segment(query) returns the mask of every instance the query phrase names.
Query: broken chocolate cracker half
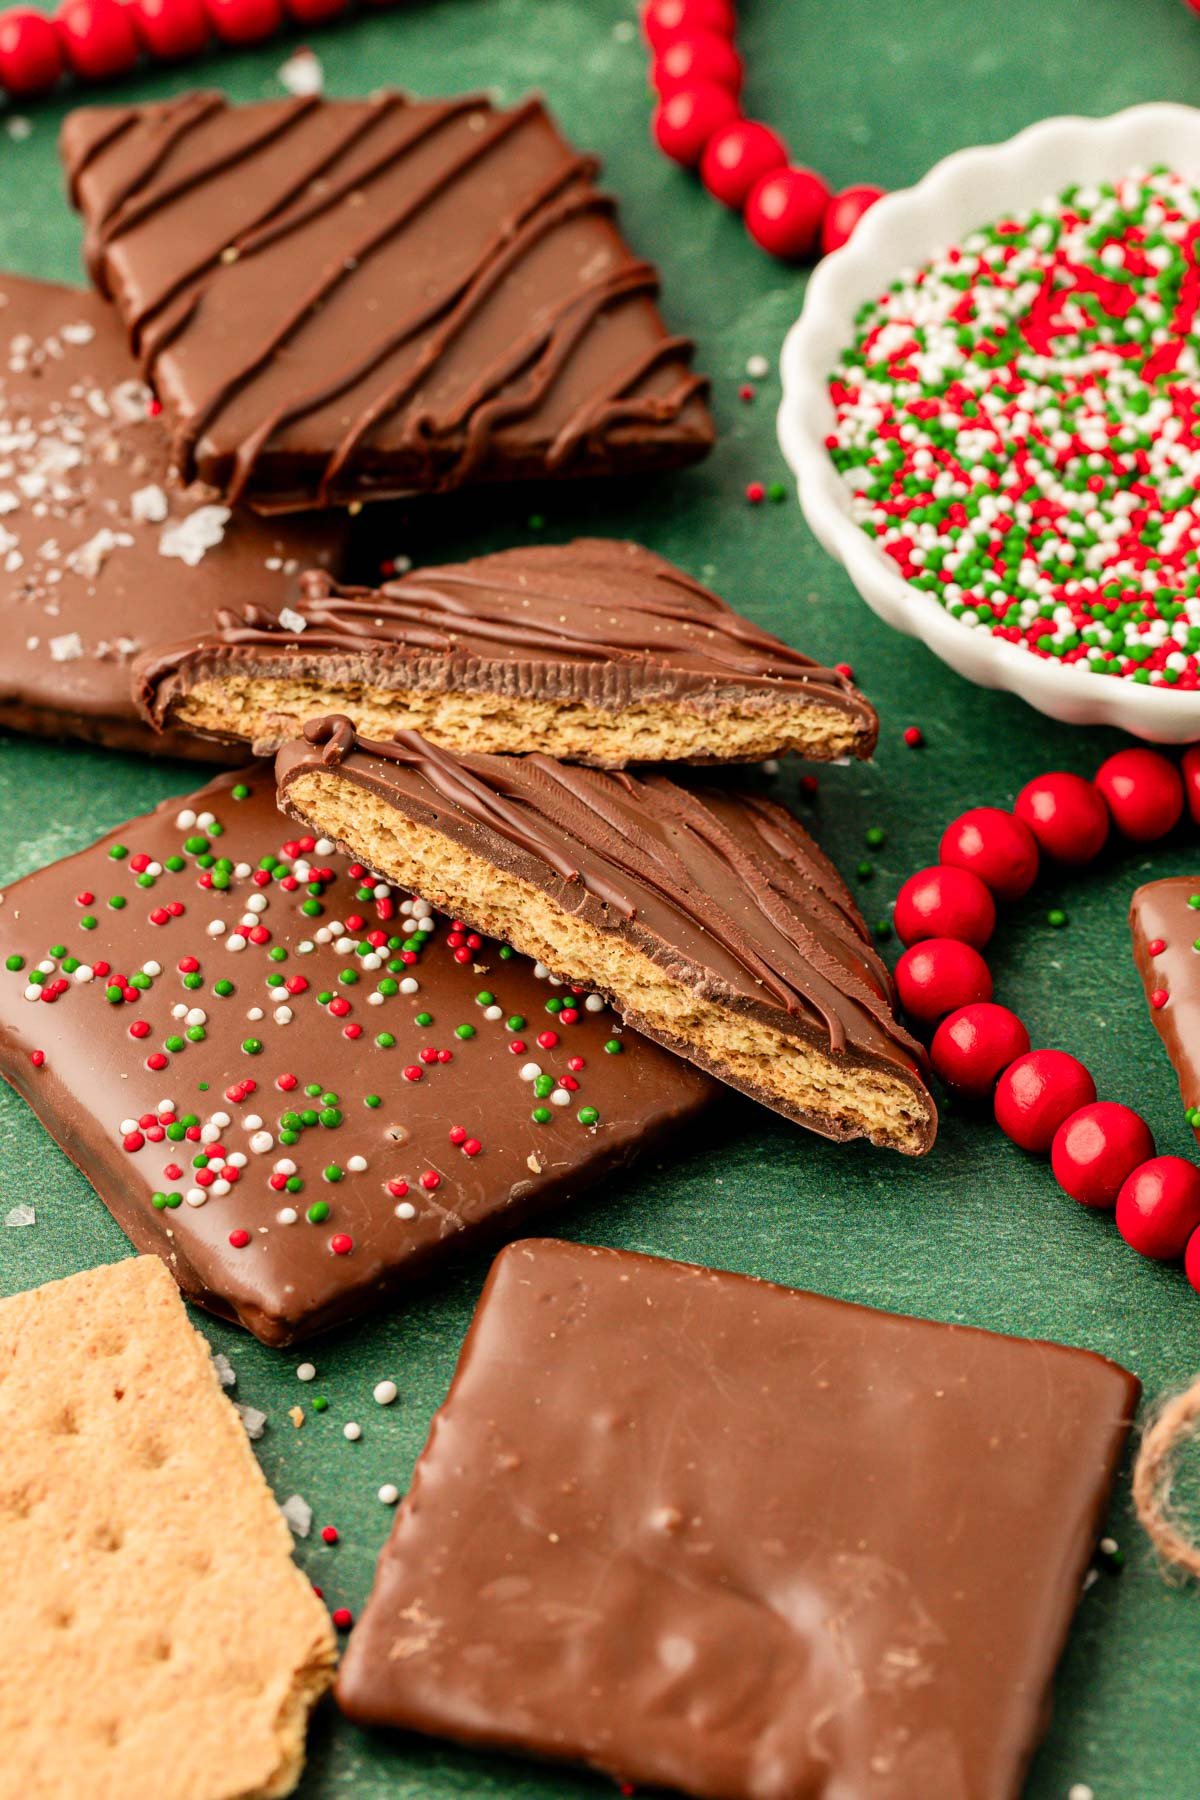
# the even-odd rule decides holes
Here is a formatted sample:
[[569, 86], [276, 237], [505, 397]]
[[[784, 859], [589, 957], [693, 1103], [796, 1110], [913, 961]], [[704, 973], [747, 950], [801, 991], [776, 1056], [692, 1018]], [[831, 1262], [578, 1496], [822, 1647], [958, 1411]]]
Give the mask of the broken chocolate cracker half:
[[597, 539], [501, 552], [456, 565], [415, 570], [377, 590], [339, 585], [321, 571], [306, 576], [300, 599], [275, 611], [256, 604], [221, 610], [211, 628], [145, 654], [133, 669], [138, 705], [157, 729], [182, 729], [272, 752], [311, 718], [332, 712], [349, 714], [366, 737], [383, 738], [408, 728], [455, 752], [539, 753], [602, 767], [661, 761], [704, 762], [756, 760], [795, 751], [815, 761], [872, 754], [878, 717], [846, 676], [794, 651], [663, 559], [634, 543]]
[[669, 333], [657, 308], [658, 272], [629, 249], [614, 218], [614, 202], [593, 185], [599, 164], [567, 143], [537, 96], [503, 111], [479, 94], [430, 101], [384, 90], [364, 99], [292, 98], [236, 105], [217, 92], [196, 92], [153, 103], [79, 108], [65, 119], [61, 145], [72, 197], [85, 219], [87, 263], [97, 287], [118, 306], [143, 371], [162, 403], [180, 481], [200, 480], [267, 513], [446, 490], [477, 482], [643, 474], [692, 462], [711, 449], [714, 433], [688, 339]]
[[413, 889], [482, 932], [498, 935], [567, 980], [603, 993], [637, 1029], [780, 1113], [833, 1139], [863, 1138], [917, 1156], [931, 1148], [937, 1113], [923, 1076], [923, 1052], [895, 1018], [893, 985], [851, 897], [830, 863], [789, 813], [764, 799], [729, 792], [685, 789], [663, 776], [610, 775], [541, 757], [455, 756], [409, 731], [385, 742], [358, 738], [348, 718], [313, 721], [280, 751], [276, 766], [281, 807], [390, 880]]

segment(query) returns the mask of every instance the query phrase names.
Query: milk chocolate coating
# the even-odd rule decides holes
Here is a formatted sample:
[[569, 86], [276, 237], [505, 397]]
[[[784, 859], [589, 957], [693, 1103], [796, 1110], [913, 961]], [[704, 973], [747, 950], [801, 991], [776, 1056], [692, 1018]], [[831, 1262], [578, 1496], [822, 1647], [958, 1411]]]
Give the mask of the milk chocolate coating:
[[[868, 931], [837, 871], [795, 819], [781, 807], [756, 796], [682, 787], [663, 776], [610, 775], [541, 757], [453, 756], [410, 731], [384, 743], [358, 738], [348, 719], [336, 717], [306, 725], [304, 736], [282, 746], [276, 763], [281, 805], [291, 809], [291, 787], [306, 772], [324, 771], [381, 798], [398, 812], [547, 893], [556, 903], [600, 930], [617, 933], [687, 989], [836, 1055], [854, 1056], [902, 1078], [926, 1107], [926, 1149], [934, 1139], [937, 1113], [922, 1080], [923, 1050], [895, 1019], [892, 978], [870, 945]], [[653, 1028], [615, 993], [614, 1002], [629, 1020]], [[805, 1116], [812, 1129], [830, 1131], [829, 1122]], [[679, 1053], [697, 1056], [699, 1051], [679, 1043]], [[769, 1106], [777, 1100], [746, 1087]]]
[[469, 480], [639, 472], [691, 462], [711, 448], [713, 433], [687, 339], [669, 336], [656, 307], [657, 273], [629, 251], [613, 220], [613, 202], [594, 188], [595, 161], [570, 149], [536, 97], [502, 113], [481, 95], [429, 102], [385, 91], [365, 100], [288, 99], [235, 107], [217, 93], [196, 93], [145, 106], [84, 108], [67, 116], [61, 142], [72, 195], [87, 221], [87, 262], [98, 287], [116, 301], [172, 425], [175, 466], [267, 511], [455, 487]]
[[[1200, 875], [1161, 879], [1141, 886], [1132, 896], [1130, 919], [1135, 963], [1143, 982], [1151, 1017], [1177, 1076], [1185, 1113], [1200, 1107], [1200, 949]], [[1152, 1004], [1150, 996], [1162, 993], [1167, 998], [1159, 1005]]]
[[1089, 1352], [882, 1313], [746, 1278], [615, 1251], [536, 1240], [514, 1243], [498, 1258], [339, 1671], [337, 1698], [351, 1719], [588, 1765], [629, 1783], [721, 1800], [1014, 1800], [1049, 1715], [1049, 1692], [1140, 1391], [1133, 1375]]
[[193, 565], [163, 550], [215, 497], [201, 489], [182, 491], [169, 484], [167, 442], [110, 308], [91, 294], [4, 274], [0, 279], [0, 594], [4, 626], [0, 662], [0, 723], [14, 729], [84, 738], [118, 748], [223, 760], [215, 744], [178, 732], [163, 736], [148, 729], [132, 702], [129, 663], [146, 646], [209, 626], [216, 608], [235, 594], [245, 604], [282, 606], [297, 596], [299, 571], [315, 562], [340, 561], [344, 527], [336, 521], [299, 520], [270, 525], [248, 513], [236, 515]]
[[[281, 885], [298, 851], [274, 805], [274, 784], [261, 765], [133, 821], [89, 849], [11, 886], [0, 919], [0, 1070], [84, 1172], [136, 1248], [163, 1256], [187, 1296], [274, 1344], [284, 1344], [385, 1303], [462, 1250], [510, 1233], [534, 1210], [570, 1199], [711, 1105], [716, 1090], [704, 1076], [580, 1001], [575, 1023], [549, 1014], [546, 1000], [570, 994], [536, 978], [530, 963], [487, 943], [462, 965], [445, 944], [445, 921], [418, 955], [375, 968], [355, 950], [372, 930], [412, 942], [397, 899], [363, 899], [343, 857], [311, 851], [309, 866], [333, 871], [318, 897], [304, 881]], [[247, 1158], [238, 1180], [224, 1195], [192, 1170], [203, 1141], [151, 1141], [142, 1125], [130, 1135], [121, 1125], [153, 1115], [164, 1098], [205, 1129], [216, 1115], [220, 1150]], [[234, 866], [226, 889], [199, 886], [201, 854], [227, 858]], [[81, 983], [48, 946], [110, 970]], [[280, 1116], [310, 1108], [312, 1121], [290, 1146], [281, 1136]], [[50, 1001], [26, 998], [31, 972], [49, 961], [42, 995], [60, 979], [64, 988]], [[527, 1072], [536, 1064], [570, 1103], [541, 1098]], [[275, 879], [260, 885], [252, 875], [264, 857], [283, 858]], [[142, 856], [165, 867], [149, 888], [138, 884]], [[120, 975], [133, 999], [110, 1001], [105, 992]], [[153, 1194], [183, 1194], [182, 1204], [156, 1210]], [[450, 1136], [457, 1127], [481, 1147], [473, 1155]], [[187, 819], [211, 811], [223, 834]], [[487, 990], [503, 1015], [489, 1018], [479, 996]], [[287, 1192], [281, 1158], [304, 1185]], [[328, 1218], [309, 1221], [313, 1203], [327, 1203]], [[14, 952], [26, 960], [20, 972], [2, 966]], [[148, 959], [162, 970], [137, 987]], [[557, 1042], [544, 1048], [535, 1039], [553, 1027]], [[598, 1123], [579, 1121], [584, 1107], [596, 1108]], [[552, 1117], [540, 1124], [530, 1114], [543, 1104]], [[214, 918], [230, 928], [218, 937], [207, 930]], [[229, 1240], [240, 1229], [250, 1233], [244, 1248]], [[198, 836], [211, 850], [185, 847]], [[394, 991], [413, 978], [417, 992]]]
[[756, 626], [670, 563], [633, 543], [591, 538], [560, 546], [513, 549], [458, 565], [417, 570], [376, 590], [339, 585], [321, 572], [310, 573], [286, 623], [262, 606], [223, 608], [211, 629], [142, 656], [133, 672], [139, 706], [158, 728], [169, 722], [173, 704], [198, 685], [228, 675], [471, 693], [597, 706], [615, 714], [637, 702], [669, 700], [704, 710], [747, 699], [798, 700], [840, 712], [858, 730], [857, 753], [869, 757], [879, 732], [875, 711], [844, 676], [819, 664]]

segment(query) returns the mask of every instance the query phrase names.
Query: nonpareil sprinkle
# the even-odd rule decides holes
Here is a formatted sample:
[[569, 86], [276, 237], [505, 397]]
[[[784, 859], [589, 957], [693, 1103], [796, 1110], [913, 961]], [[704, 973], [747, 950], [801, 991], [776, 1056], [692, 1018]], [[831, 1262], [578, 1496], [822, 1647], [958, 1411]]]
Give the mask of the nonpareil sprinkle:
[[1200, 687], [1200, 190], [1161, 166], [1093, 187], [1073, 187], [1034, 211], [1000, 219], [900, 277], [858, 315], [855, 339], [829, 380], [837, 424], [826, 445], [851, 494], [852, 515], [912, 584], [963, 622], [1045, 659], [1146, 685]]

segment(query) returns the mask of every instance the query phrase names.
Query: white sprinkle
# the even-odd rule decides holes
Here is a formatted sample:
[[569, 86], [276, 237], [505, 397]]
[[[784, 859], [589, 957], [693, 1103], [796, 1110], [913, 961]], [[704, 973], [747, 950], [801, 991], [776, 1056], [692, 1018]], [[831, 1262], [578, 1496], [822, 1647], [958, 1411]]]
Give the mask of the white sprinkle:
[[251, 1113], [244, 1116], [242, 1122], [243, 1128], [249, 1131], [256, 1131], [262, 1127], [264, 1122], [261, 1116], [256, 1113]]
[[588, 1012], [597, 1013], [605, 1009], [606, 1002], [600, 994], [592, 993], [585, 998], [584, 1007]]
[[126, 1118], [120, 1122], [119, 1130], [122, 1135], [126, 1135], [138, 1129], [138, 1120], [131, 1118]]
[[399, 1498], [399, 1489], [393, 1484], [388, 1483], [381, 1486], [378, 1491], [378, 1498], [384, 1504], [390, 1506], [396, 1504]]
[[485, 1008], [484, 1013], [484, 1017], [491, 1022], [497, 1021], [503, 1017], [503, 1010], [500, 1006], [493, 1004]]
[[346, 1167], [349, 1172], [356, 1173], [364, 1172], [368, 1166], [366, 1158], [360, 1155], [354, 1155], [348, 1158]]
[[257, 1154], [264, 1154], [274, 1147], [274, 1138], [268, 1130], [256, 1131], [249, 1141], [251, 1150]]
[[153, 979], [158, 977], [162, 972], [162, 967], [157, 961], [151, 960], [142, 964], [142, 971]]
[[318, 839], [315, 845], [315, 854], [322, 856], [326, 856], [332, 853], [335, 848], [335, 843], [327, 838], [323, 837]]
[[409, 1221], [416, 1217], [416, 1207], [410, 1202], [406, 1200], [400, 1202], [395, 1208], [395, 1215], [402, 1220]]
[[196, 813], [190, 809], [184, 809], [177, 814], [175, 822], [178, 829], [189, 830], [196, 822]]
[[261, 913], [268, 907], [268, 899], [263, 894], [254, 894], [247, 899], [246, 903], [247, 911], [251, 913]]
[[232, 1191], [231, 1184], [228, 1180], [223, 1178], [215, 1180], [209, 1191], [212, 1196], [217, 1197], [223, 1197]]
[[74, 973], [74, 978], [77, 983], [86, 983], [90, 981], [94, 978], [94, 969], [89, 965], [81, 964]]
[[226, 939], [226, 949], [232, 952], [239, 952], [247, 947], [248, 939], [239, 932], [231, 932]]
[[294, 1224], [297, 1220], [298, 1215], [295, 1208], [289, 1206], [279, 1209], [276, 1215], [277, 1222], [284, 1226]]
[[420, 986], [419, 982], [416, 978], [410, 977], [406, 977], [399, 982], [399, 991], [403, 994], [409, 995], [418, 991]]
[[207, 932], [209, 936], [218, 937], [224, 935], [227, 929], [225, 923], [218, 919], [212, 919], [207, 926]]
[[533, 1082], [542, 1072], [541, 1066], [534, 1062], [529, 1062], [521, 1066], [519, 1073], [521, 1079], [526, 1082]]
[[362, 1433], [361, 1427], [357, 1422], [349, 1421], [343, 1427], [343, 1435], [346, 1440], [352, 1442], [358, 1441], [361, 1437]]
[[209, 1195], [203, 1188], [195, 1187], [187, 1190], [185, 1197], [186, 1203], [193, 1208], [199, 1208], [206, 1204]]
[[296, 1372], [297, 1378], [303, 1382], [310, 1382], [315, 1379], [317, 1372], [315, 1365], [310, 1362], [305, 1362], [297, 1367]]
[[309, 1534], [313, 1515], [311, 1506], [299, 1495], [293, 1494], [283, 1502], [280, 1509], [294, 1537], [306, 1538]]
[[760, 353], [751, 355], [747, 360], [746, 369], [747, 376], [754, 380], [764, 379], [770, 372], [770, 364], [768, 358]]
[[262, 1020], [264, 1016], [264, 1010], [260, 1007], [256, 1006], [248, 1009], [246, 1015], [247, 1019], [252, 1022], [256, 1023]]
[[556, 1088], [550, 1096], [552, 1103], [561, 1106], [569, 1105], [571, 1100], [571, 1095], [570, 1091], [562, 1088]]
[[320, 58], [310, 49], [300, 48], [277, 69], [277, 78], [289, 93], [301, 98], [319, 94], [323, 91], [324, 71]]
[[391, 1404], [398, 1398], [398, 1388], [396, 1383], [389, 1379], [383, 1379], [375, 1385], [373, 1391], [373, 1397], [377, 1404], [384, 1407]]
[[230, 1154], [226, 1160], [226, 1166], [230, 1167], [239, 1168], [246, 1167], [248, 1160], [247, 1155], [239, 1150]]
[[1094, 1792], [1090, 1785], [1083, 1783], [1074, 1783], [1068, 1791], [1067, 1800], [1094, 1800]]
[[286, 1005], [280, 1005], [275, 1010], [273, 1015], [275, 1022], [281, 1025], [285, 1025], [291, 1022], [293, 1018], [293, 1013], [291, 1008]]

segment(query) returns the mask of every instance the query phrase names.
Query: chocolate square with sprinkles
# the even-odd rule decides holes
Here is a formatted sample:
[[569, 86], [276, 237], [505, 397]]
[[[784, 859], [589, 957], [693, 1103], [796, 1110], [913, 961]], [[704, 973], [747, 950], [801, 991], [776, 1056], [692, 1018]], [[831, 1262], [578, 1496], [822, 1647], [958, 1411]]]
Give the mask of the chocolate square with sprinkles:
[[469, 481], [638, 473], [686, 464], [709, 451], [714, 433], [687, 339], [669, 334], [657, 307], [658, 273], [623, 241], [611, 200], [594, 187], [598, 164], [566, 143], [538, 97], [502, 111], [480, 94], [428, 101], [386, 91], [359, 100], [290, 99], [237, 106], [209, 91], [142, 106], [83, 107], [67, 117], [61, 142], [72, 195], [86, 220], [88, 265], [99, 288], [116, 302], [171, 425], [176, 468], [268, 512], [453, 488]]
[[228, 761], [231, 754], [185, 729], [156, 734], [137, 716], [129, 666], [139, 652], [183, 633], [211, 629], [214, 612], [236, 595], [240, 603], [285, 608], [298, 597], [302, 570], [340, 565], [346, 525], [341, 520], [306, 518], [268, 524], [249, 512], [230, 513], [210, 490], [175, 487], [168, 478], [168, 439], [111, 309], [92, 293], [0, 274], [0, 725], [18, 730], [97, 741], [112, 747]]
[[324, 841], [300, 835], [277, 813], [269, 770], [225, 775], [190, 799], [170, 801], [84, 851], [11, 886], [0, 916], [0, 1070], [77, 1163], [134, 1244], [165, 1259], [187, 1297], [281, 1345], [376, 1306], [464, 1246], [514, 1229], [533, 1209], [570, 1198], [711, 1104], [714, 1083], [621, 1025], [597, 996], [561, 986], [508, 948], [434, 918], [427, 905], [371, 880]]
[[1160, 879], [1140, 886], [1131, 898], [1130, 919], [1134, 956], [1154, 1024], [1176, 1074], [1187, 1121], [1200, 1140], [1200, 876], [1179, 876]]
[[1049, 1686], [1099, 1533], [1140, 1387], [1132, 1374], [1089, 1352], [883, 1313], [744, 1277], [611, 1250], [523, 1240], [499, 1256], [338, 1674], [338, 1701], [353, 1720], [592, 1766], [626, 1784], [724, 1800], [1015, 1800], [1049, 1717]]

